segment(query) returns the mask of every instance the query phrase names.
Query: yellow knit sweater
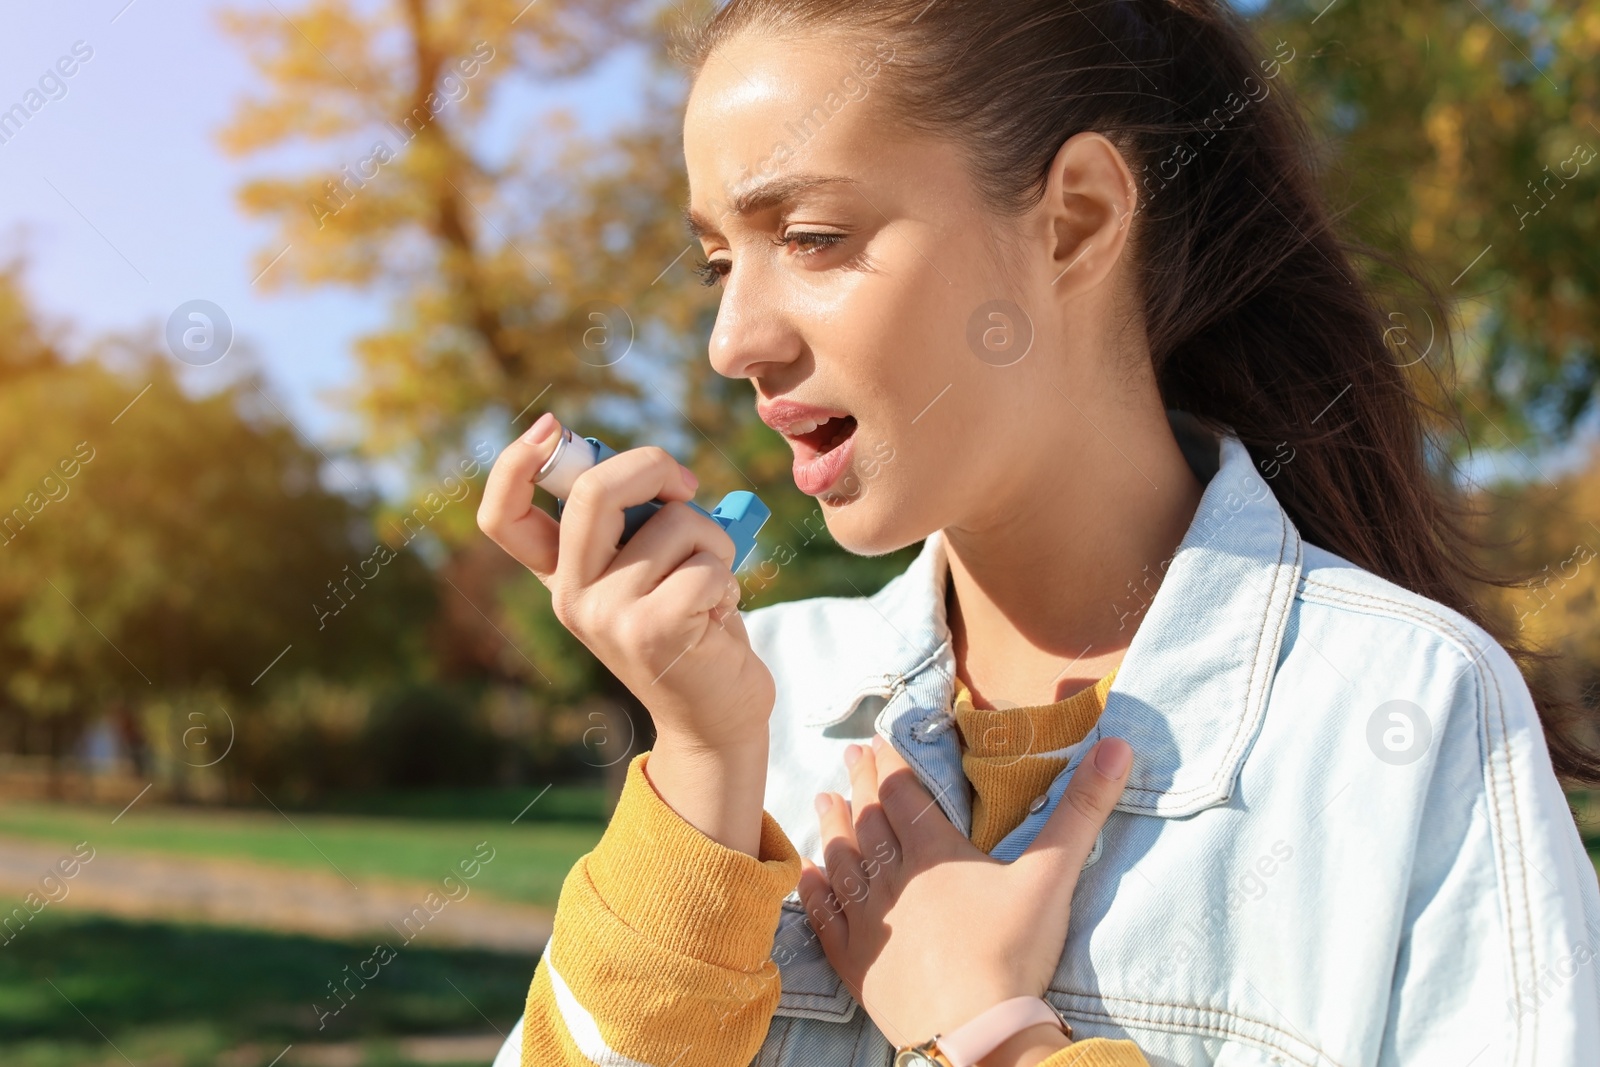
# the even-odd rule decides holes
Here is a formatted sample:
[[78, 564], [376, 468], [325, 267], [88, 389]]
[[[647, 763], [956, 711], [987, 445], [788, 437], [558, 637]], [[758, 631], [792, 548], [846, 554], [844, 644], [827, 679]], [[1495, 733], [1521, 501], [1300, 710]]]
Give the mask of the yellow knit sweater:
[[1116, 673], [1115, 669], [1097, 683], [1054, 703], [1001, 709], [980, 709], [973, 706], [970, 690], [957, 675], [953, 706], [963, 745], [963, 770], [973, 790], [971, 840], [987, 853], [1026, 816], [1030, 803], [1044, 792], [1069, 761], [1062, 751], [1086, 737], [1102, 713]]
[[[760, 853], [756, 858], [720, 845], [685, 822], [659, 797], [645, 775], [646, 752], [632, 760], [615, 814], [597, 847], [574, 866], [563, 883], [551, 939], [526, 999], [522, 1067], [582, 1067], [620, 1056], [660, 1067], [747, 1067], [765, 1039], [780, 993], [779, 972], [770, 955], [782, 902], [799, 880], [799, 855], [770, 813], [763, 813]], [[973, 708], [967, 688], [958, 681], [954, 710], [965, 748], [962, 764], [975, 789], [973, 840], [987, 851], [1016, 824], [1066, 761], [1052, 752], [1086, 736], [1104, 703], [1111, 678], [1055, 704], [994, 711]], [[1133, 1041], [1092, 1038], [1074, 1042], [1038, 1067], [1149, 1067]]]

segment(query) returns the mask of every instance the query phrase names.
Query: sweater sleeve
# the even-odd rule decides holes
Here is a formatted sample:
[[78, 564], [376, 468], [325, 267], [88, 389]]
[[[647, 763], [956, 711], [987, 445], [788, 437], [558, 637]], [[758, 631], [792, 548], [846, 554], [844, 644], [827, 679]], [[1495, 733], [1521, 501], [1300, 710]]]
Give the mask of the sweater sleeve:
[[758, 858], [718, 844], [687, 823], [662, 800], [644, 774], [647, 752], [631, 761], [617, 808], [597, 847], [574, 866], [563, 883], [550, 938], [527, 997], [521, 1061], [524, 1067], [585, 1067], [594, 1063], [695, 1064], [710, 1067], [745, 1067], [765, 1039], [779, 996], [779, 972], [770, 955], [783, 900], [799, 880], [799, 857], [775, 820], [764, 811]]
[[1076, 1041], [1040, 1063], [1037, 1067], [1150, 1067], [1134, 1041], [1103, 1038], [1090, 1038], [1080, 1041]]
[[[764, 811], [759, 856], [753, 857], [718, 844], [687, 823], [662, 800], [644, 774], [646, 752], [631, 761], [617, 808], [597, 847], [576, 864], [563, 883], [552, 930], [526, 1002], [521, 1057], [522, 1067], [584, 1067], [604, 1063], [746, 1067], [760, 1050], [778, 1002], [781, 982], [771, 953], [782, 901], [798, 882], [799, 856], [776, 821]], [[1133, 1042], [1095, 1038], [1074, 1042], [1039, 1067], [1149, 1067]]]

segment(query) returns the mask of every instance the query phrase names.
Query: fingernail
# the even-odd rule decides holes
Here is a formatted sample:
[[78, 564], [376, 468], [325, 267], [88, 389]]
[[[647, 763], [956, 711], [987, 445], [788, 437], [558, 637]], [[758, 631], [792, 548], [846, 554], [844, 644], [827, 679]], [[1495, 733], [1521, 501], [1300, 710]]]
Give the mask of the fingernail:
[[850, 744], [844, 749], [843, 758], [847, 767], [853, 769], [856, 764], [861, 758], [862, 750], [861, 746], [854, 744]]
[[825, 793], [819, 793], [816, 798], [815, 803], [816, 810], [819, 815], [825, 815], [829, 810], [831, 806], [831, 799], [829, 795]]
[[1101, 742], [1096, 749], [1094, 760], [1097, 770], [1111, 778], [1118, 778], [1126, 771], [1131, 762], [1131, 748], [1119, 739], [1108, 739]]
[[875, 753], [881, 753], [885, 742], [881, 735], [874, 734], [871, 744]]
[[544, 412], [532, 425], [523, 437], [525, 443], [531, 445], [538, 445], [549, 439], [555, 433], [556, 420], [552, 412]]
[[680, 464], [680, 467], [685, 484], [689, 490], [694, 491], [699, 485], [698, 479], [690, 469]]

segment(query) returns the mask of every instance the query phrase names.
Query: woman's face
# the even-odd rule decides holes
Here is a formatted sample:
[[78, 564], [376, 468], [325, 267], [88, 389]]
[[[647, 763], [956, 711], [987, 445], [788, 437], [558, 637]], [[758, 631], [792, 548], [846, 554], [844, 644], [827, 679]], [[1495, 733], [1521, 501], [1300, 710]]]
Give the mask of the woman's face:
[[[723, 376], [752, 378], [760, 410], [780, 405], [765, 421], [791, 430], [801, 417], [782, 402], [814, 406], [816, 420], [843, 416], [790, 439], [798, 487], [819, 499], [830, 532], [845, 549], [868, 556], [893, 551], [951, 524], [977, 529], [1024, 515], [1041, 478], [1057, 478], [1085, 426], [1062, 397], [1087, 405], [1069, 328], [1075, 308], [1050, 287], [1048, 239], [1033, 240], [1027, 220], [1006, 231], [980, 203], [952, 144], [902, 132], [884, 109], [882, 80], [894, 76], [892, 48], [823, 37], [775, 41], [746, 35], [725, 42], [707, 60], [688, 101], [684, 133], [691, 211], [707, 259], [724, 289], [710, 345], [711, 364]], [[996, 234], [1021, 234], [1002, 257]]]

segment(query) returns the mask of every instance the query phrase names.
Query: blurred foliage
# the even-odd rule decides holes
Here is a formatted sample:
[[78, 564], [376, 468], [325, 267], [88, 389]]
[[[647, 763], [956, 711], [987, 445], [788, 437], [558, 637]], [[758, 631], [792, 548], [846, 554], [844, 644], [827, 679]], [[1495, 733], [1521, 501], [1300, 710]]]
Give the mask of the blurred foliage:
[[[96, 358], [68, 359], [38, 330], [23, 306], [14, 269], [0, 277], [0, 553], [0, 719], [25, 738], [38, 726], [54, 755], [89, 717], [162, 699], [198, 701], [205, 715], [259, 701], [282, 681], [309, 672], [328, 679], [354, 678], [392, 665], [420, 647], [411, 618], [427, 615], [432, 592], [426, 571], [414, 555], [401, 555], [360, 596], [359, 608], [319, 630], [315, 605], [375, 538], [362, 504], [322, 485], [320, 452], [296, 436], [256, 381], [247, 377], [205, 397], [186, 394], [152, 343], [105, 344]], [[265, 685], [255, 683], [283, 653]]]
[[[453, 556], [438, 552], [473, 527], [471, 498], [498, 446], [482, 437], [405, 498], [381, 501], [353, 489], [317, 446], [299, 438], [257, 376], [245, 370], [205, 396], [186, 391], [155, 338], [109, 338], [69, 353], [36, 322], [22, 294], [20, 262], [0, 270], [0, 675], [0, 751], [48, 757], [55, 782], [87, 725], [104, 720], [133, 759], [132, 771], [179, 798], [260, 803], [259, 786], [295, 803], [340, 791], [522, 783], [596, 773], [584, 741], [586, 720], [505, 684], [540, 680], [534, 659], [556, 665], [571, 649], [538, 647], [530, 655], [506, 639], [479, 605], [493, 607], [499, 581], [521, 569], [481, 538]], [[582, 673], [567, 696], [577, 701], [593, 690], [593, 675]]]
[[[1410, 0], [1402, 5], [1378, 0], [1270, 0], [1263, 13], [1264, 33], [1289, 41], [1299, 55], [1285, 70], [1308, 104], [1336, 167], [1331, 180], [1335, 203], [1352, 205], [1347, 223], [1372, 247], [1428, 263], [1438, 285], [1457, 305], [1460, 373], [1459, 396], [1473, 440], [1493, 448], [1531, 442], [1535, 447], [1561, 440], [1594, 404], [1600, 373], [1600, 28], [1600, 0]], [[1427, 322], [1417, 308], [1396, 307], [1390, 320], [1413, 341], [1410, 358], [1418, 358], [1446, 324]]]
[[1597, 448], [1587, 466], [1559, 480], [1536, 482], [1485, 500], [1486, 516], [1481, 533], [1494, 544], [1493, 561], [1501, 572], [1530, 576], [1524, 585], [1497, 591], [1492, 606], [1527, 640], [1558, 655], [1570, 696], [1592, 707], [1600, 704], [1600, 452]]
[[483, 780], [486, 769], [494, 767], [497, 741], [477, 718], [475, 705], [458, 693], [438, 686], [418, 686], [390, 693], [379, 699], [369, 716], [360, 743], [362, 753], [378, 771], [376, 784], [381, 788], [410, 788], [464, 785]]
[[[668, 263], [682, 241], [658, 260], [632, 231], [621, 241], [601, 242], [593, 232], [562, 242], [545, 240], [538, 221], [565, 187], [543, 171], [560, 128], [527, 128], [506, 159], [490, 162], [475, 155], [492, 94], [523, 79], [551, 81], [582, 75], [636, 34], [639, 0], [596, 0], [528, 5], [525, 0], [318, 0], [295, 9], [238, 8], [225, 13], [224, 26], [240, 41], [261, 77], [262, 94], [241, 102], [220, 139], [227, 151], [248, 156], [297, 142], [316, 146], [323, 162], [304, 173], [258, 177], [242, 186], [238, 199], [245, 212], [271, 220], [294, 249], [270, 283], [374, 288], [393, 296], [393, 321], [355, 346], [362, 375], [350, 399], [367, 420], [365, 446], [378, 455], [402, 455], [423, 473], [465, 442], [487, 410], [504, 420], [535, 399], [575, 415], [598, 396], [621, 397], [636, 387], [603, 366], [611, 356], [576, 357], [572, 345], [590, 324], [577, 304], [606, 298], [634, 309], [639, 273]], [[669, 173], [658, 173], [650, 184], [626, 192], [638, 204], [653, 204]], [[627, 214], [610, 214], [607, 232], [628, 228]], [[625, 314], [605, 328], [626, 332]]]

